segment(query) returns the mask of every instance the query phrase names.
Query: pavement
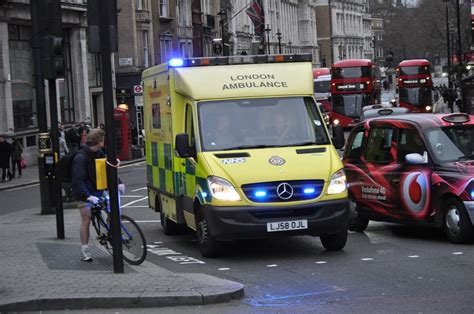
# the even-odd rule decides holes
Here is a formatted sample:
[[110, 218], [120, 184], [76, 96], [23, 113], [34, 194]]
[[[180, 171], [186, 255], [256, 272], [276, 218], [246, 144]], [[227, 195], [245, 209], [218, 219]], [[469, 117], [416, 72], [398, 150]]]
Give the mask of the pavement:
[[[37, 209], [28, 209], [0, 216], [0, 291], [0, 313], [25, 311], [154, 307], [186, 305], [201, 305], [225, 302], [244, 297], [244, 288], [242, 284], [199, 273], [174, 273], [147, 261], [137, 267], [124, 263], [124, 274], [114, 273], [112, 257], [99, 245], [95, 245], [94, 241], [90, 244], [94, 262], [80, 262], [81, 253], [79, 235], [80, 216], [76, 210], [64, 210], [65, 239], [56, 239], [56, 215], [40, 215]], [[26, 168], [22, 177], [0, 185], [3, 190], [16, 188], [38, 183], [38, 173], [35, 167]]]

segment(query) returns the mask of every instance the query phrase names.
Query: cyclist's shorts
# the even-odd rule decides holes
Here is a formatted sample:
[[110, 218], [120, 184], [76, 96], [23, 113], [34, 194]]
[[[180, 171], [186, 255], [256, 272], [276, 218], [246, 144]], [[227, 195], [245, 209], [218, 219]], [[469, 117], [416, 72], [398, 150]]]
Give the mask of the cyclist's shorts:
[[88, 208], [91, 209], [91, 204], [89, 202], [79, 201], [78, 202], [78, 208], [80, 209], [84, 208]]

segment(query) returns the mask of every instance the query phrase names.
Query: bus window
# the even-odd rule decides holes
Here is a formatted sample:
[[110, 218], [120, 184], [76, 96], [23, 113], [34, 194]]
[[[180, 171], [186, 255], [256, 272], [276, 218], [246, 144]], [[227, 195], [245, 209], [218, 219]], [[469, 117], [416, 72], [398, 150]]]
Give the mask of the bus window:
[[333, 68], [332, 77], [333, 79], [354, 78], [371, 77], [371, 69], [368, 67], [346, 67], [342, 68]]
[[427, 87], [420, 87], [416, 88], [399, 88], [399, 101], [410, 104], [414, 106], [422, 106], [431, 104], [431, 96], [432, 98], [431, 88]]
[[415, 75], [422, 74], [431, 75], [430, 67], [428, 66], [403, 66], [405, 67], [400, 67], [400, 71], [399, 74], [402, 75]]

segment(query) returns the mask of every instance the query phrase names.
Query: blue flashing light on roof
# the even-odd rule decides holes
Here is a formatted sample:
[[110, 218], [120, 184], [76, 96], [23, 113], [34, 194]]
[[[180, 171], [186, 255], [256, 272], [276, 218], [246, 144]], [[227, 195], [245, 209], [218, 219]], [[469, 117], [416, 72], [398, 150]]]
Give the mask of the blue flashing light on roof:
[[471, 193], [471, 199], [474, 200], [474, 190], [472, 190]]
[[262, 198], [260, 197], [265, 197], [267, 194], [267, 192], [262, 190], [258, 190], [260, 191], [257, 191], [254, 193], [255, 197]]
[[168, 61], [168, 65], [172, 67], [180, 67], [184, 65], [184, 60], [182, 59], [177, 58], [173, 58]]
[[316, 190], [314, 189], [316, 188], [309, 187], [308, 188], [304, 188], [303, 192], [305, 193], [303, 194], [314, 194]]

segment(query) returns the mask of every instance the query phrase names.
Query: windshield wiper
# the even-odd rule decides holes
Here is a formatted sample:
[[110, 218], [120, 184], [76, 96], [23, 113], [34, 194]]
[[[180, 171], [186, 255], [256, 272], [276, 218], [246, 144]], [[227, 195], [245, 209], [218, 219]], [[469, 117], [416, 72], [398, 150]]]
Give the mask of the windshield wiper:
[[279, 147], [275, 145], [267, 145], [261, 144], [259, 145], [244, 145], [233, 147], [222, 149], [223, 151], [232, 150], [250, 149], [266, 148], [273, 147]]
[[474, 159], [474, 155], [469, 155], [471, 156], [464, 155], [466, 156], [462, 156], [457, 159], [457, 161], [472, 160]]
[[285, 147], [302, 146], [319, 145], [321, 145], [312, 141], [308, 141], [306, 142], [290, 143], [291, 144], [280, 145], [277, 147]]

